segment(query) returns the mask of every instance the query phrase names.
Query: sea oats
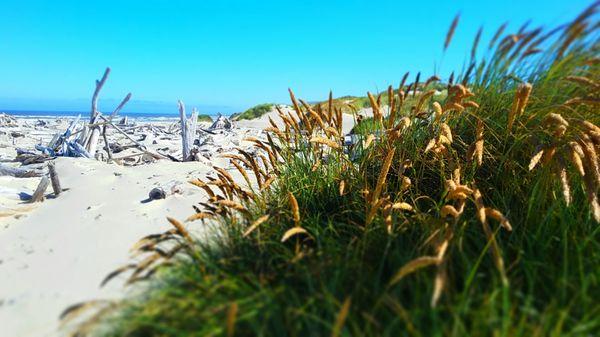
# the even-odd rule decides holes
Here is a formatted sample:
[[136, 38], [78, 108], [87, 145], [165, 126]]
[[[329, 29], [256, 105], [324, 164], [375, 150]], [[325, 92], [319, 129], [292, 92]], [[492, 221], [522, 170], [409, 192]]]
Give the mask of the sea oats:
[[478, 30], [473, 43], [471, 51], [471, 58], [472, 60], [475, 59], [476, 55], [477, 48], [482, 34], [483, 28], [484, 27], [480, 27]]
[[411, 186], [411, 179], [405, 176], [403, 176], [402, 179], [401, 187], [401, 191], [403, 191], [407, 189]]
[[506, 230], [511, 231], [512, 231], [512, 227], [510, 223], [506, 217], [499, 211], [495, 209], [489, 208], [485, 208], [485, 213], [487, 218], [488, 217], [500, 222], [501, 226], [505, 228]]
[[252, 233], [258, 227], [269, 219], [269, 215], [265, 215], [258, 218], [258, 219], [253, 222], [243, 234], [244, 237], [246, 237]]
[[403, 88], [406, 83], [406, 79], [407, 80], [410, 73], [411, 72], [406, 72], [403, 76], [401, 81], [399, 85], [399, 89], [401, 92]]
[[364, 142], [363, 148], [366, 149], [370, 146], [375, 139], [375, 136], [373, 134], [369, 134], [366, 138]]
[[530, 162], [528, 166], [529, 171], [533, 170], [537, 165], [544, 154], [545, 150], [542, 148], [538, 150], [531, 159]]
[[566, 80], [580, 84], [580, 85], [589, 86], [595, 89], [599, 88], [600, 84], [597, 83], [593, 80], [589, 78], [582, 76], [568, 76], [564, 78], [566, 79]]
[[237, 318], [238, 309], [238, 305], [237, 302], [233, 302], [229, 307], [227, 312], [226, 323], [226, 328], [227, 336], [229, 337], [233, 337], [235, 334], [235, 325]]
[[281, 239], [281, 242], [285, 242], [286, 241], [290, 238], [297, 235], [301, 234], [305, 234], [308, 233], [304, 228], [296, 226], [290, 229], [285, 232]]
[[454, 34], [456, 28], [458, 24], [460, 16], [460, 14], [457, 14], [453, 20], [446, 35], [446, 38], [444, 44], [444, 51], [447, 49], [451, 41]]
[[186, 219], [185, 221], [188, 222], [210, 218], [214, 216], [213, 214], [204, 212], [198, 212], [200, 213], [196, 213]]
[[440, 213], [441, 217], [444, 218], [448, 216], [450, 216], [454, 218], [458, 218], [460, 215], [460, 213], [456, 210], [454, 206], [450, 205], [445, 205], [441, 208]]
[[436, 122], [440, 120], [443, 114], [442, 106], [441, 106], [439, 102], [435, 101], [437, 102], [433, 102], [432, 105], [434, 112], [434, 121]]
[[276, 176], [274, 175], [269, 177], [268, 177], [263, 184], [263, 185], [260, 189], [261, 191], [266, 190], [267, 190], [276, 178]]
[[396, 284], [406, 276], [420, 269], [428, 266], [435, 265], [440, 261], [436, 256], [423, 256], [414, 259], [410, 261], [400, 268], [396, 273], [391, 279], [389, 283], [390, 286]]
[[[581, 157], [577, 150], [575, 150], [572, 145], [571, 148], [569, 152], [570, 156], [571, 163], [574, 165], [582, 177], [585, 176], [585, 171]], [[579, 145], [575, 143], [578, 147]]]
[[566, 168], [562, 165], [559, 171], [559, 175], [564, 199], [567, 206], [570, 206], [572, 199], [569, 182], [568, 179]]
[[436, 307], [447, 281], [447, 272], [446, 274], [445, 263], [444, 266], [438, 267], [434, 281], [434, 288], [430, 304], [432, 308]]
[[413, 206], [405, 202], [398, 202], [391, 205], [392, 209], [399, 210], [409, 211], [413, 211]]
[[334, 141], [324, 137], [320, 137], [316, 136], [310, 139], [310, 142], [319, 144], [326, 145], [334, 149], [338, 149], [340, 148], [340, 144]]
[[556, 145], [553, 145], [551, 146], [545, 150], [541, 159], [542, 163], [544, 164], [548, 164], [554, 157], [556, 153], [557, 148]]
[[345, 181], [343, 180], [341, 180], [339, 186], [339, 195], [342, 196], [344, 195], [345, 189]]
[[369, 92], [367, 93], [372, 109], [373, 109], [373, 113], [374, 119], [378, 121], [381, 119], [380, 108], [376, 100], [373, 95]]
[[477, 109], [480, 107], [479, 104], [473, 101], [464, 101], [463, 104], [464, 107], [471, 107]]
[[441, 129], [441, 134], [448, 139], [449, 143], [452, 143], [453, 141], [452, 132], [449, 126], [445, 123], [441, 123], [440, 127]]
[[551, 113], [547, 114], [544, 120], [545, 123], [553, 125], [557, 125], [556, 124], [564, 126], [569, 126], [569, 124], [560, 114], [556, 113]]
[[175, 219], [167, 216], [167, 220], [177, 229], [178, 234], [182, 236], [184, 238], [190, 243], [194, 242], [191, 236], [182, 223]]
[[288, 197], [290, 204], [295, 225], [296, 226], [300, 226], [300, 219], [299, 206], [297, 200], [294, 195], [290, 192], [288, 192]]
[[338, 313], [334, 324], [332, 328], [332, 330], [331, 337], [336, 337], [340, 336], [342, 329], [348, 315], [350, 308], [351, 302], [350, 297], [347, 297], [341, 307], [340, 311]]

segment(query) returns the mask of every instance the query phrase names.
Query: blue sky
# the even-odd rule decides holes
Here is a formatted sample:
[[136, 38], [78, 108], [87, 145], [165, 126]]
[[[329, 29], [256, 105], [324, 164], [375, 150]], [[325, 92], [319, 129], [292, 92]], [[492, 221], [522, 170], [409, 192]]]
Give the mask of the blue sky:
[[[324, 99], [331, 88], [335, 95], [361, 95], [368, 91], [382, 90], [389, 84], [397, 84], [405, 71], [422, 71], [425, 76], [432, 75], [435, 66], [443, 76], [453, 69], [459, 69], [468, 55], [473, 37], [481, 24], [484, 28], [483, 41], [488, 40], [499, 25], [508, 20], [515, 31], [526, 20], [533, 19], [532, 25], [554, 26], [571, 19], [591, 1], [575, 0], [465, 1], [231, 1], [160, 1], [156, 0], [134, 1], [67, 1], [5, 0], [0, 2], [0, 109], [87, 110], [94, 85], [107, 65], [113, 70], [102, 94], [100, 107], [110, 111], [129, 90], [134, 96], [128, 111], [175, 112], [177, 98], [208, 113], [237, 111], [262, 102], [288, 102], [287, 87], [293, 88], [298, 96], [311, 100]], [[449, 24], [457, 12], [461, 12], [461, 20], [449, 50], [442, 56], [442, 45]]]

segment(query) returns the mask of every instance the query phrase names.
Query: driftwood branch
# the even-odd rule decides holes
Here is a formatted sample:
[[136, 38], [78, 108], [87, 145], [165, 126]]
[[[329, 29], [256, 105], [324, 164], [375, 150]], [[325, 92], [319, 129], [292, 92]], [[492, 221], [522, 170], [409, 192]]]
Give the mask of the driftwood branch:
[[41, 180], [34, 193], [29, 201], [31, 203], [43, 201], [44, 199], [45, 192], [48, 187], [49, 183], [50, 185], [50, 180], [47, 176], [43, 176]]
[[106, 133], [107, 127], [105, 124], [103, 127], [102, 135], [105, 143], [105, 147], [109, 160], [113, 159], [112, 158], [112, 153], [110, 147], [110, 145], [108, 141]]
[[143, 149], [146, 149], [146, 147], [142, 144], [135, 140], [128, 134], [112, 122], [108, 120], [108, 119], [101, 115], [100, 114], [100, 118], [107, 122], [110, 125], [114, 128], [120, 133], [122, 134], [128, 139], [139, 147]]
[[55, 196], [59, 196], [62, 191], [62, 190], [54, 162], [49, 162], [48, 165], [49, 174], [53, 190]]
[[180, 100], [178, 103], [180, 115], [182, 144], [182, 151], [183, 161], [188, 161], [193, 160], [191, 157], [191, 151], [196, 133], [197, 123], [197, 117], [198, 111], [194, 108], [191, 115], [189, 118], [186, 116], [184, 103]]
[[34, 171], [17, 168], [15, 168], [8, 166], [0, 164], [0, 176], [10, 176], [19, 178], [36, 177], [42, 175]]
[[[101, 80], [96, 80], [96, 87], [92, 99], [90, 118], [89, 125], [96, 123], [97, 117], [101, 115], [97, 108], [99, 94], [107, 79], [110, 73], [110, 69], [111, 68], [107, 67]], [[93, 126], [95, 127], [87, 126], [91, 129], [91, 133], [87, 141], [86, 145], [86, 149], [90, 154], [93, 158], [95, 156], [100, 135], [101, 131], [99, 126]]]
[[99, 94], [109, 75], [111, 70], [108, 66], [105, 71], [101, 80], [96, 80], [96, 86], [92, 99], [91, 111], [90, 118], [90, 122], [94, 122], [93, 121], [96, 115], [97, 109], [98, 98]]
[[130, 99], [131, 97], [131, 93], [128, 93], [127, 95], [122, 101], [117, 108], [113, 111], [109, 117], [109, 121], [112, 121], [113, 117], [117, 115], [118, 113], [125, 105]]

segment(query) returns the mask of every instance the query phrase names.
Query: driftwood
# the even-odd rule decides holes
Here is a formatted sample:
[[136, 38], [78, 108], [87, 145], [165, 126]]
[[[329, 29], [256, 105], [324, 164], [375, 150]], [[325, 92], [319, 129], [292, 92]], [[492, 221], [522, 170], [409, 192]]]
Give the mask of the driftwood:
[[157, 188], [153, 188], [149, 193], [149, 198], [150, 200], [165, 199], [167, 195], [165, 191], [162, 188], [158, 187]]
[[111, 122], [103, 116], [100, 115], [100, 118], [104, 120], [110, 125], [114, 128], [120, 133], [122, 134], [132, 142], [142, 149], [146, 149], [146, 147], [142, 144], [135, 140], [128, 134], [119, 127], [113, 123]]
[[183, 101], [178, 101], [180, 115], [182, 146], [183, 161], [192, 161], [194, 156], [191, 156], [191, 150], [193, 146], [194, 140], [196, 134], [197, 122], [197, 117], [198, 111], [194, 108], [191, 115], [188, 119], [185, 112], [185, 107]]
[[19, 178], [36, 177], [41, 175], [41, 174], [35, 171], [22, 169], [20, 168], [15, 168], [8, 166], [0, 164], [0, 176], [10, 176]]
[[45, 191], [50, 183], [50, 179], [46, 176], [43, 176], [41, 180], [34, 193], [29, 201], [31, 203], [39, 202], [44, 200]]
[[90, 154], [92, 158], [95, 157], [95, 156], [97, 149], [98, 142], [100, 138], [101, 130], [100, 132], [100, 127], [96, 126], [98, 127], [93, 127], [88, 142], [86, 149], [89, 154]]
[[150, 191], [147, 199], [141, 201], [142, 203], [146, 203], [150, 202], [154, 200], [164, 199], [171, 195], [178, 194], [183, 194], [182, 184], [178, 182], [174, 183], [175, 184], [165, 186], [155, 187]]
[[228, 130], [232, 128], [233, 126], [230, 120], [227, 118], [221, 115], [220, 114], [216, 121], [209, 127], [209, 130], [224, 129]]
[[30, 153], [20, 153], [22, 154], [18, 154], [14, 161], [20, 162], [23, 165], [37, 164], [42, 163], [52, 158], [51, 156], [44, 153], [40, 154]]
[[62, 191], [62, 190], [56, 170], [54, 162], [49, 162], [48, 165], [49, 174], [53, 190], [55, 196], [59, 196]]
[[103, 127], [102, 134], [105, 144], [105, 149], [107, 153], [109, 160], [113, 159], [112, 158], [112, 155], [110, 147], [110, 143], [108, 141], [106, 134], [106, 132], [107, 128], [105, 124]]
[[18, 126], [18, 124], [17, 119], [10, 115], [4, 113], [0, 113], [0, 126], [5, 127], [14, 127]]
[[81, 145], [77, 142], [68, 142], [70, 143], [66, 143], [68, 147], [68, 151], [70, 151], [75, 156], [79, 157], [92, 158], [91, 154]]
[[[119, 105], [111, 114], [109, 117], [109, 120], [112, 121], [112, 120], [124, 106], [130, 99], [131, 97], [131, 93], [128, 93], [126, 96]], [[125, 121], [127, 120], [126, 118]]]
[[[110, 73], [110, 69], [108, 66], [105, 71], [101, 80], [96, 80], [96, 87], [92, 99], [90, 117], [89, 125], [95, 124], [99, 116], [101, 116], [97, 106], [98, 104], [98, 98], [99, 94], [105, 83]], [[97, 143], [98, 143], [101, 131], [99, 126], [88, 126], [91, 130], [91, 132], [88, 140], [87, 140], [85, 148], [90, 155], [94, 158], [97, 148]]]

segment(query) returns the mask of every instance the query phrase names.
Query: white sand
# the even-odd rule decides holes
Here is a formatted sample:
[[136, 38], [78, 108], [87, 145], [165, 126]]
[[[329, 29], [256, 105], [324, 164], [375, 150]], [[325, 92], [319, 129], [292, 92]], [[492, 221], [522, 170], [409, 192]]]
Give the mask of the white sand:
[[[55, 160], [62, 187], [69, 189], [55, 199], [48, 199], [41, 203], [28, 204], [20, 199], [19, 193], [32, 194], [41, 178], [16, 178], [0, 175], [0, 337], [60, 336], [58, 316], [70, 305], [87, 300], [116, 298], [124, 295], [127, 290], [123, 285], [124, 278], [114, 280], [102, 289], [98, 285], [108, 273], [130, 261], [129, 248], [145, 235], [163, 231], [170, 228], [165, 216], [184, 219], [193, 213], [192, 206], [206, 198], [203, 191], [186, 182], [195, 177], [204, 178], [212, 169], [212, 164], [227, 168], [227, 160], [218, 157], [217, 150], [231, 151], [236, 145], [244, 145], [243, 139], [246, 134], [255, 134], [255, 130], [239, 129], [232, 134], [215, 136], [200, 148], [213, 158], [197, 162], [180, 163], [164, 160], [137, 166], [123, 166], [89, 159], [60, 157]], [[31, 150], [40, 138], [46, 143], [54, 132], [65, 129], [68, 122], [54, 123], [48, 128], [34, 128], [21, 122], [18, 128], [0, 128], [0, 158], [4, 161], [16, 157], [15, 147]], [[149, 135], [143, 143], [151, 150], [170, 147], [176, 157], [180, 155], [180, 138], [163, 139]], [[183, 193], [170, 195], [165, 199], [142, 203], [154, 186], [167, 188], [179, 183]], [[17, 138], [14, 145], [10, 134], [13, 130], [27, 134], [26, 138]], [[120, 157], [137, 150], [130, 149], [114, 155]], [[2, 164], [19, 167], [20, 163], [6, 163]], [[113, 133], [112, 138], [124, 139]]]
[[[284, 124], [283, 120], [280, 117], [276, 110], [274, 110], [268, 113], [267, 113], [256, 119], [250, 120], [241, 120], [236, 122], [236, 125], [243, 127], [261, 129], [270, 126], [269, 121], [269, 117], [281, 128], [283, 128]], [[342, 120], [342, 130], [344, 134], [349, 133], [354, 126], [354, 116], [349, 114], [344, 113]], [[286, 106], [280, 106], [280, 110], [286, 114], [291, 112], [292, 115], [295, 116], [295, 114], [291, 108]], [[364, 109], [358, 112], [364, 116], [372, 115], [371, 109]]]
[[[163, 231], [170, 228], [165, 216], [183, 219], [193, 213], [192, 206], [206, 198], [203, 191], [185, 182], [196, 177], [204, 178], [214, 165], [227, 168], [227, 160], [218, 157], [217, 152], [232, 152], [236, 146], [249, 146], [242, 139], [249, 135], [259, 135], [259, 130], [268, 126], [268, 115], [256, 120], [238, 122], [236, 132], [201, 138], [201, 161], [181, 163], [163, 160], [136, 166], [123, 166], [89, 159], [60, 157], [54, 161], [63, 187], [69, 189], [55, 199], [48, 199], [41, 203], [27, 204], [19, 198], [20, 193], [32, 194], [41, 178], [26, 178], [0, 177], [0, 337], [62, 336], [66, 331], [59, 329], [59, 314], [69, 306], [86, 300], [120, 298], [126, 294], [127, 288], [122, 286], [125, 276], [112, 281], [104, 289], [98, 286], [107, 274], [130, 261], [129, 248], [145, 235]], [[26, 126], [21, 119], [17, 128], [0, 127], [0, 161], [12, 160], [16, 155], [15, 147], [31, 150], [38, 141], [48, 142], [53, 134], [66, 128], [68, 121], [50, 121], [49, 127], [33, 127], [31, 119]], [[142, 143], [150, 150], [170, 153], [176, 157], [180, 156], [180, 136], [154, 135], [150, 133]], [[167, 187], [181, 183], [183, 193], [170, 195], [165, 199], [143, 203], [152, 187]], [[344, 115], [344, 131], [348, 132], [353, 127], [353, 116]], [[10, 131], [19, 131], [26, 134], [26, 138], [17, 138], [14, 145]], [[113, 133], [109, 137], [125, 143], [123, 136]], [[136, 151], [130, 149], [114, 155], [119, 157]], [[283, 125], [276, 113], [269, 113], [276, 122]], [[19, 163], [5, 163], [18, 168]]]
[[[1, 336], [47, 336], [55, 334], [60, 313], [68, 306], [81, 301], [111, 298], [119, 295], [125, 290], [120, 282], [109, 283], [103, 290], [99, 288], [100, 281], [111, 271], [129, 260], [128, 250], [139, 239], [147, 234], [159, 232], [169, 227], [164, 217], [168, 215], [181, 219], [192, 214], [191, 205], [203, 199], [203, 194], [191, 185], [185, 183], [182, 195], [175, 194], [163, 200], [141, 203], [152, 187], [175, 181], [184, 182], [188, 179], [202, 175], [210, 169], [199, 163], [177, 163], [164, 161], [158, 164], [133, 167], [122, 167], [87, 159], [75, 158], [58, 158], [55, 163], [64, 188], [71, 188], [55, 199], [48, 199], [18, 219], [10, 218], [1, 220], [0, 237], [0, 302]], [[27, 191], [32, 191], [40, 178], [14, 179]], [[3, 187], [8, 177], [0, 177]]]

